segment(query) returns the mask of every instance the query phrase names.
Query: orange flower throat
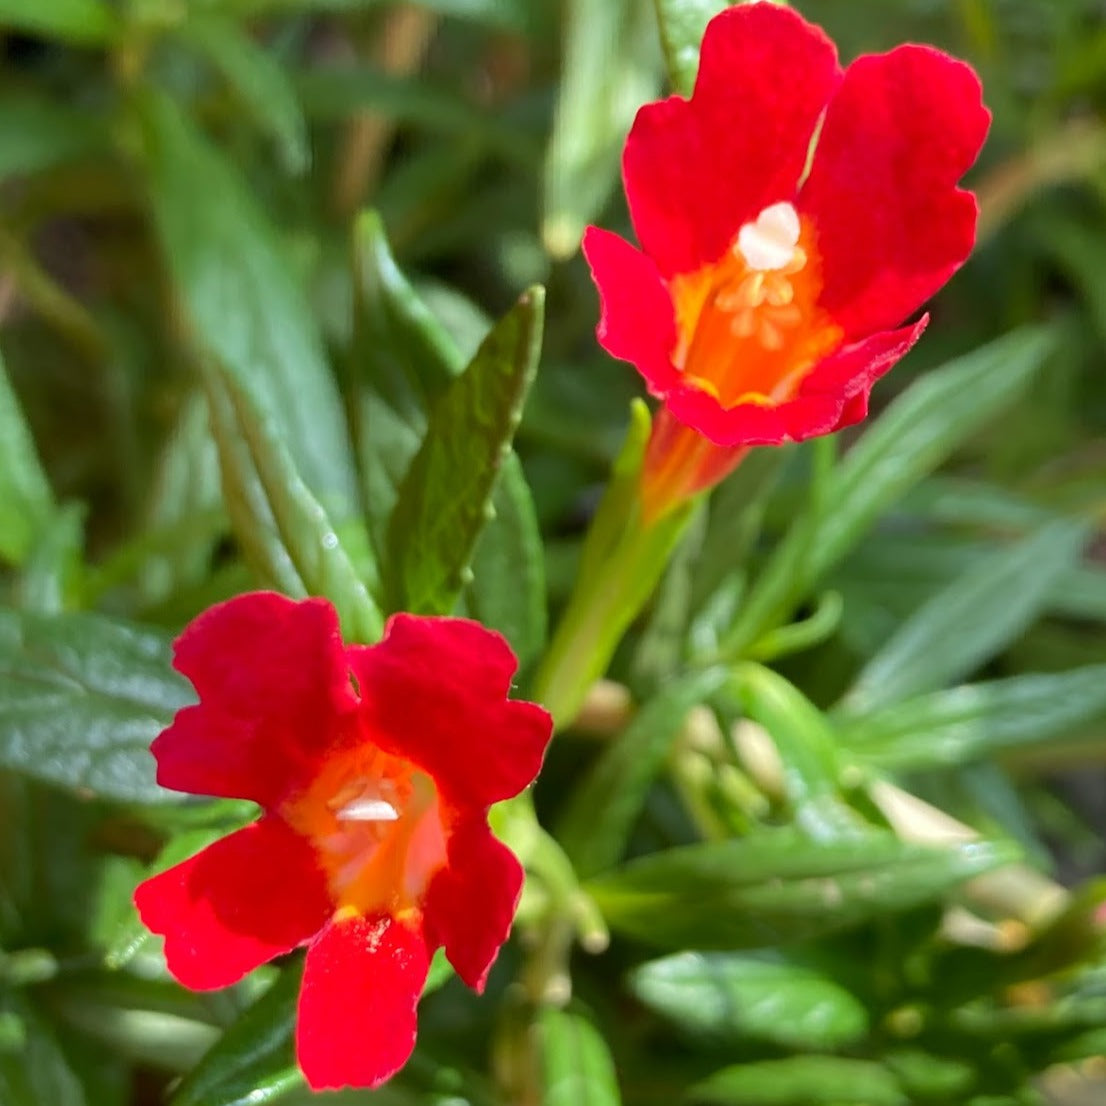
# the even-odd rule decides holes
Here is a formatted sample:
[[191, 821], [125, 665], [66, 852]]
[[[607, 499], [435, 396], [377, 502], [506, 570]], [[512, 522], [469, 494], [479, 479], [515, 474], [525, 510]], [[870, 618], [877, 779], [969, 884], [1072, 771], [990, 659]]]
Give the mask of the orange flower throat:
[[688, 382], [716, 397], [725, 409], [748, 403], [776, 405], [792, 398], [808, 371], [840, 343], [842, 332], [817, 304], [822, 284], [814, 232], [809, 222], [801, 219], [790, 203], [776, 203], [762, 210], [755, 221], [744, 224], [721, 259], [696, 271], [675, 276], [669, 285], [675, 307], [678, 337], [672, 360]]
[[396, 916], [418, 907], [431, 878], [446, 862], [445, 834], [437, 789], [431, 778], [404, 759], [384, 753], [362, 738], [328, 759], [308, 790], [294, 797], [281, 811], [290, 825], [313, 843], [337, 909], [366, 915], [384, 911]]

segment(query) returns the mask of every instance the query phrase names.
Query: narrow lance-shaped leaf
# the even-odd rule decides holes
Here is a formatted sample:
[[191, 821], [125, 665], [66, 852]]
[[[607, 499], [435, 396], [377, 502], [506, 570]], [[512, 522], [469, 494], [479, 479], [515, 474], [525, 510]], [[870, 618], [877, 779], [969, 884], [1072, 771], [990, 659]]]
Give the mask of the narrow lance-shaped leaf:
[[[372, 211], [361, 214], [354, 228], [353, 255], [355, 293], [353, 354], [350, 378], [354, 423], [367, 523], [377, 549], [386, 548], [389, 522], [403, 481], [424, 439], [429, 412], [467, 363], [453, 339], [403, 275], [390, 252], [379, 215]], [[523, 664], [540, 652], [546, 633], [544, 568], [540, 535], [530, 491], [516, 458], [507, 456], [493, 493], [494, 519], [482, 530], [472, 557], [473, 580], [466, 593], [467, 610], [482, 622], [506, 634]], [[515, 574], [512, 588], [501, 586], [508, 573]]]
[[621, 1099], [614, 1063], [608, 1045], [596, 1027], [578, 1012], [547, 1007], [541, 1011], [538, 1020], [538, 1039], [541, 1051], [542, 1106], [619, 1106]]
[[1056, 673], [1021, 675], [1002, 680], [974, 683], [918, 697], [856, 716], [844, 715], [838, 719], [838, 731], [852, 753], [889, 771], [903, 771], [959, 764], [1020, 748], [1041, 746], [1077, 732], [1080, 728], [1106, 719], [1106, 663]]
[[422, 441], [430, 409], [464, 366], [464, 359], [450, 337], [406, 279], [391, 254], [379, 214], [371, 210], [358, 217], [353, 232], [354, 318], [351, 383], [357, 389], [351, 400], [366, 516], [375, 548], [386, 548], [387, 528], [404, 477]]
[[258, 408], [273, 419], [304, 483], [340, 526], [357, 506], [355, 471], [344, 416], [315, 319], [273, 227], [233, 169], [168, 98], [151, 92], [142, 102], [150, 196], [158, 236], [200, 349], [213, 355]]
[[637, 107], [654, 96], [659, 82], [652, 21], [645, 5], [636, 0], [572, 0], [564, 6], [566, 23], [563, 74], [544, 174], [543, 238], [549, 251], [556, 257], [570, 256], [578, 249], [586, 224], [599, 214], [617, 183], [620, 150]]
[[674, 90], [685, 96], [690, 96], [698, 70], [700, 45], [707, 25], [711, 19], [727, 7], [727, 0], [654, 0], [654, 4], [663, 52], [670, 81]]
[[1033, 621], [1045, 604], [1054, 581], [1078, 559], [1090, 527], [1081, 521], [1062, 520], [1049, 523], [958, 577], [911, 616], [864, 667], [842, 705], [847, 712], [869, 710], [936, 688], [962, 677], [1005, 647]]
[[[220, 456], [225, 495], [234, 530], [245, 552], [266, 581], [292, 595], [315, 594], [329, 597], [339, 612], [346, 634], [353, 640], [371, 642], [378, 638], [383, 628], [383, 617], [325, 510], [302, 481], [271, 417], [258, 410], [249, 394], [230, 373], [222, 377], [218, 369], [209, 367], [204, 374]], [[345, 540], [368, 544], [351, 519], [344, 529]], [[371, 561], [363, 557], [361, 563], [369, 568]]]
[[475, 543], [489, 518], [491, 496], [500, 467], [509, 450], [540, 355], [544, 294], [540, 286], [530, 289], [488, 335], [464, 372], [449, 387], [432, 410], [425, 437], [404, 479], [389, 527], [389, 564], [398, 569], [393, 606], [416, 612], [443, 613], [450, 610], [465, 583]]
[[753, 585], [720, 651], [734, 657], [787, 617], [796, 602], [865, 535], [878, 517], [1018, 396], [1056, 347], [1057, 330], [1046, 327], [1026, 327], [1012, 333], [923, 376], [876, 418], [832, 473], [817, 506], [798, 518]]
[[289, 173], [301, 173], [307, 169], [310, 159], [306, 121], [286, 71], [274, 57], [230, 19], [212, 12], [191, 12], [180, 28], [180, 37], [195, 46], [223, 75], [247, 111], [276, 142], [285, 168]]
[[121, 801], [164, 802], [175, 797], [155, 784], [155, 763], [149, 752], [149, 744], [191, 698], [187, 683], [171, 669], [168, 642], [162, 635], [91, 614], [66, 614], [49, 617], [0, 611], [0, 765], [60, 786]]
[[1017, 859], [1017, 849], [1005, 842], [973, 842], [937, 848], [905, 844], [889, 834], [874, 832], [841, 840], [818, 841], [790, 828], [764, 831], [750, 838], [679, 847], [638, 859], [585, 884], [611, 928], [658, 947], [676, 949], [690, 947], [732, 949], [776, 946], [810, 939], [936, 899], [957, 884]]
[[711, 669], [692, 673], [670, 683], [638, 713], [621, 734], [609, 744], [570, 795], [558, 826], [557, 837], [580, 875], [587, 876], [611, 867], [621, 858], [632, 830], [645, 804], [647, 794], [672, 749], [689, 711], [721, 686], [728, 676], [723, 669]]
[[301, 972], [297, 964], [285, 968], [267, 991], [236, 1020], [183, 1080], [170, 1101], [170, 1106], [248, 1106], [275, 1101], [294, 1088], [303, 1085], [303, 1079], [295, 1063], [293, 1039]]
[[3, 364], [0, 359], [0, 559], [19, 565], [29, 552], [36, 535], [52, 516], [55, 506], [50, 486], [40, 464], [33, 441]]

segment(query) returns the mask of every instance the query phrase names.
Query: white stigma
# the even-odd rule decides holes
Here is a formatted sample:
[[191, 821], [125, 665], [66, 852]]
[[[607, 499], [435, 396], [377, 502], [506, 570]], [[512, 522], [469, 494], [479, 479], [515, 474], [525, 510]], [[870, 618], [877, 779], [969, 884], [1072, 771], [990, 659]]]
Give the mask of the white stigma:
[[773, 271], [785, 268], [793, 258], [800, 234], [800, 222], [795, 208], [789, 202], [780, 202], [764, 208], [753, 222], [747, 223], [740, 228], [737, 241], [737, 249], [751, 269], [761, 271]]
[[342, 807], [337, 813], [337, 819], [344, 821], [396, 821], [399, 817], [399, 812], [392, 804], [383, 799], [363, 797], [356, 799]]

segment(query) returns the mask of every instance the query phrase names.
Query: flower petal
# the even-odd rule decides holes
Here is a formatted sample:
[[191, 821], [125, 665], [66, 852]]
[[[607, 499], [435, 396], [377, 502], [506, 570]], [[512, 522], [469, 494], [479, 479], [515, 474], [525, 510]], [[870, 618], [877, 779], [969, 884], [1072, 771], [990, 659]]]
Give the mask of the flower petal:
[[402, 1067], [414, 1048], [417, 1024], [416, 1007], [429, 970], [429, 953], [422, 933], [385, 914], [372, 917], [351, 916], [329, 923], [308, 949], [298, 1011], [296, 1036], [298, 1062], [309, 1085], [314, 1089], [378, 1086]]
[[305, 766], [332, 738], [335, 718], [356, 706], [343, 650], [337, 616], [332, 606], [322, 598], [297, 602], [273, 593], [259, 592], [239, 596], [209, 609], [190, 623], [175, 643], [174, 666], [191, 680], [200, 696], [200, 704], [182, 710], [152, 745], [158, 763], [158, 782], [169, 788], [194, 793], [252, 799], [267, 806], [275, 806], [287, 790], [302, 778]]
[[641, 245], [665, 277], [694, 270], [721, 257], [741, 227], [771, 203], [794, 198], [816, 124], [840, 78], [834, 45], [823, 33], [789, 9], [768, 3], [738, 4], [715, 17], [708, 26], [702, 44], [698, 77], [691, 100], [674, 97], [642, 107], [635, 120], [624, 151], [623, 175], [633, 223]]
[[432, 944], [444, 944], [448, 959], [462, 979], [475, 990], [482, 991], [488, 972], [509, 932], [522, 889], [523, 869], [512, 851], [494, 836], [484, 818], [467, 820], [453, 830], [448, 843], [448, 865], [435, 876], [428, 889], [424, 909], [428, 936]]
[[232, 985], [259, 965], [308, 941], [325, 923], [333, 909], [325, 882], [309, 844], [277, 818], [265, 818], [218, 840], [189, 859], [141, 883], [135, 891], [135, 904], [146, 927], [165, 937], [165, 956], [170, 971], [183, 985], [194, 990], [208, 990]]
[[792, 399], [777, 405], [742, 404], [726, 410], [711, 393], [685, 386], [670, 393], [664, 402], [674, 418], [700, 432], [718, 446], [771, 445], [801, 441], [848, 426], [866, 415], [868, 393], [875, 382], [909, 351], [927, 325], [928, 315], [915, 324], [898, 330], [882, 332], [841, 348], [812, 369]]
[[584, 234], [583, 249], [600, 295], [601, 309], [597, 333], [598, 342], [611, 356], [635, 364], [653, 394], [660, 396], [679, 382], [679, 373], [672, 364], [670, 354], [676, 343], [676, 324], [671, 296], [651, 259], [616, 234], [590, 226]]
[[820, 302], [850, 338], [897, 325], [942, 286], [966, 258], [974, 244], [977, 208], [973, 195], [955, 186], [976, 158], [988, 129], [990, 114], [982, 104], [980, 82], [970, 67], [930, 47], [907, 45], [883, 55], [861, 57], [848, 68], [839, 91], [829, 105], [810, 174], [799, 199], [800, 208], [816, 224], [824, 284]]
[[481, 809], [520, 792], [536, 777], [553, 727], [549, 714], [536, 704], [505, 699], [518, 662], [504, 638], [467, 619], [419, 617], [400, 613], [389, 619], [382, 641], [373, 646], [349, 648], [348, 657], [362, 696], [362, 716], [374, 740], [384, 751], [406, 758], [431, 776], [448, 806]]

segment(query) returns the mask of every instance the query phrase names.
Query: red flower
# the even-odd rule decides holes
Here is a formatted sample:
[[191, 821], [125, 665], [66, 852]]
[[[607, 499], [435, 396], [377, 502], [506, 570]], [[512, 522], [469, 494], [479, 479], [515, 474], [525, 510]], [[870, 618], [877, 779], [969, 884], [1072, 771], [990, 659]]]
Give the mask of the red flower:
[[673, 419], [722, 447], [776, 444], [831, 432], [865, 417], [871, 386], [916, 342], [927, 320], [890, 330], [941, 287], [971, 252], [978, 206], [956, 183], [976, 158], [990, 122], [971, 67], [927, 46], [905, 45], [886, 54], [860, 57], [843, 72], [826, 34], [787, 8], [763, 2], [736, 5], [715, 17], [706, 29], [694, 94], [645, 105], [638, 113], [622, 158], [625, 189], [640, 251], [609, 231], [589, 227], [583, 245], [603, 302], [598, 340], [611, 355], [636, 364], [651, 392], [664, 402], [659, 433], [671, 437]]
[[196, 991], [225, 987], [271, 958], [308, 945], [297, 1022], [297, 1058], [311, 1087], [376, 1086], [404, 1065], [414, 1047], [417, 1005], [433, 951], [441, 945], [460, 977], [479, 992], [512, 922], [524, 875], [516, 858], [488, 829], [488, 805], [517, 794], [535, 778], [552, 728], [548, 714], [535, 704], [505, 699], [517, 661], [502, 637], [468, 620], [395, 615], [374, 646], [343, 646], [334, 608], [322, 598], [295, 602], [272, 593], [254, 593], [218, 605], [191, 622], [176, 643], [174, 665], [195, 684], [201, 702], [183, 709], [153, 744], [160, 784], [181, 791], [254, 800], [264, 809], [260, 819], [138, 887], [134, 898], [145, 925], [164, 936], [167, 965], [180, 982]]

